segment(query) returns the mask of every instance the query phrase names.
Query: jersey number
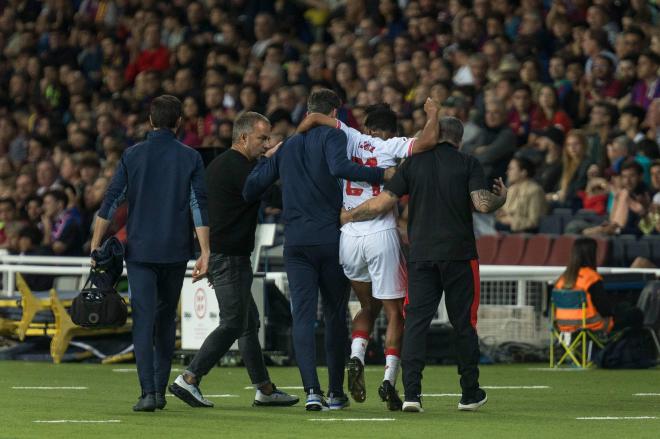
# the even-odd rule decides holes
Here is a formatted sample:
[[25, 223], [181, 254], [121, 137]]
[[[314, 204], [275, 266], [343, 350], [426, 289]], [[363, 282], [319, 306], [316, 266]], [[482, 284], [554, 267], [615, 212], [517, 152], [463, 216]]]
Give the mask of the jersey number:
[[[371, 167], [377, 167], [377, 159], [374, 157], [367, 159], [365, 163], [361, 158], [353, 156], [351, 160], [360, 165]], [[347, 179], [346, 184], [346, 194], [349, 196], [359, 196], [363, 193], [363, 189], [358, 187], [351, 187], [351, 181]], [[380, 185], [374, 184], [372, 187], [372, 192], [374, 197], [380, 194]]]

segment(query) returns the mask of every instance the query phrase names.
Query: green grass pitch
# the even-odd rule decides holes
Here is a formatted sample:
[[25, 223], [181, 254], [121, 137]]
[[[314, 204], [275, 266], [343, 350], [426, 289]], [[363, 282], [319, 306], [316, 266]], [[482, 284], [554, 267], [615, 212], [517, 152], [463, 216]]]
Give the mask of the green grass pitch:
[[[482, 366], [480, 383], [487, 388], [489, 401], [478, 413], [457, 412], [457, 396], [426, 396], [424, 402], [425, 413], [415, 414], [386, 411], [375, 392], [383, 374], [380, 366], [367, 366], [366, 373], [368, 392], [367, 401], [342, 411], [305, 412], [302, 404], [288, 408], [251, 408], [254, 391], [247, 388], [249, 381], [244, 368], [216, 368], [204, 380], [202, 390], [206, 395], [236, 395], [231, 397], [210, 397], [217, 405], [212, 409], [192, 409], [174, 397], [168, 397], [167, 409], [153, 413], [132, 413], [131, 408], [138, 395], [137, 377], [133, 365], [52, 364], [20, 362], [0, 362], [0, 438], [160, 438], [380, 438], [660, 438], [660, 369], [633, 371], [590, 370], [586, 371], [549, 371], [544, 364]], [[425, 370], [424, 393], [431, 394], [459, 393], [458, 378], [455, 367], [430, 366]], [[269, 369], [274, 382], [281, 387], [301, 386], [297, 368], [274, 368]], [[36, 423], [55, 420], [114, 421], [109, 423]], [[19, 389], [14, 387], [41, 387], [88, 387], [86, 390], [64, 389]], [[649, 418], [643, 419], [579, 420], [579, 417]], [[495, 388], [508, 386], [528, 386], [537, 388], [519, 389]], [[327, 382], [325, 372], [320, 368], [322, 383]], [[288, 390], [301, 396], [303, 390]], [[639, 392], [652, 395], [636, 396]]]

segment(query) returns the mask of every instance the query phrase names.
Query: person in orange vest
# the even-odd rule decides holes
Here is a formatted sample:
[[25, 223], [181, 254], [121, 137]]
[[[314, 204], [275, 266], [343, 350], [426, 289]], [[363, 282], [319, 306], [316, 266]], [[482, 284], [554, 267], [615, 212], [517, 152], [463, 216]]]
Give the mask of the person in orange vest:
[[[589, 330], [610, 332], [614, 323], [613, 319], [614, 307], [605, 290], [602, 277], [596, 271], [596, 259], [597, 245], [594, 239], [586, 237], [581, 237], [574, 242], [568, 266], [555, 285], [555, 289], [574, 290], [580, 290], [586, 293], [586, 326]], [[582, 309], [568, 309], [556, 308], [556, 318], [559, 329], [563, 332], [574, 332], [582, 326]]]

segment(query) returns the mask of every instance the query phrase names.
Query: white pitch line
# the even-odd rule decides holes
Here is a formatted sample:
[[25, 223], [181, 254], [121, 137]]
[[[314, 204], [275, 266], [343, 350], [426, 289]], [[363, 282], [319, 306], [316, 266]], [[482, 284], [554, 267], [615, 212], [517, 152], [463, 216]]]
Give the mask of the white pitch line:
[[[134, 368], [115, 368], [111, 371], [118, 373], [136, 373], [138, 369]], [[173, 368], [172, 367], [171, 372], [181, 372], [182, 370], [183, 369], [177, 368]]]
[[637, 393], [632, 396], [660, 396], [660, 393]]
[[122, 420], [118, 420], [112, 419], [114, 420], [34, 420], [33, 423], [120, 423], [121, 421]]
[[[279, 386], [278, 384], [277, 389], [290, 390], [302, 390], [305, 388], [302, 386]], [[247, 390], [254, 390], [254, 386], [245, 386], [244, 389]]]
[[551, 387], [549, 386], [540, 385], [538, 386], [480, 386], [484, 389], [493, 389], [497, 390], [504, 389], [510, 389], [514, 390], [521, 389], [548, 389]]
[[[204, 397], [207, 398], [230, 398], [239, 397], [239, 395], [231, 394], [209, 394], [211, 395], [204, 394]], [[167, 397], [174, 397], [174, 395], [172, 394], [166, 394]]]
[[380, 422], [395, 421], [395, 418], [312, 418], [307, 421], [318, 422]]
[[589, 369], [583, 368], [551, 368], [547, 367], [545, 368], [539, 367], [535, 367], [537, 368], [528, 368], [529, 371], [535, 371], [556, 372], [584, 372], [588, 370]]
[[634, 417], [630, 416], [618, 417], [603, 416], [605, 417], [577, 417], [574, 419], [579, 420], [644, 420], [657, 419], [657, 417], [655, 416], [640, 416]]
[[89, 387], [77, 386], [13, 386], [12, 389], [17, 390], [87, 390]]
[[457, 397], [462, 396], [462, 394], [456, 393], [431, 393], [429, 394], [422, 394], [423, 397]]

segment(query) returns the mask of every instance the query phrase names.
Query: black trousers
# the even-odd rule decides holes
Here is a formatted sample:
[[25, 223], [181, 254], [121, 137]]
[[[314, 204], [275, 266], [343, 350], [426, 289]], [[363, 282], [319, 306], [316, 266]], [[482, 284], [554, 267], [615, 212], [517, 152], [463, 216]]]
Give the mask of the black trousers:
[[209, 261], [209, 274], [213, 284], [219, 307], [220, 325], [207, 336], [200, 349], [186, 370], [195, 376], [198, 381], [212, 369], [237, 339], [240, 353], [248, 373], [253, 384], [258, 387], [268, 384], [270, 380], [264, 361], [258, 338], [258, 332], [260, 325], [258, 310], [252, 295], [251, 288], [253, 277], [251, 264], [249, 256], [235, 256], [219, 254], [212, 254]]
[[422, 393], [421, 384], [426, 355], [426, 337], [431, 322], [438, 308], [444, 290], [445, 302], [450, 322], [456, 332], [458, 372], [461, 376], [460, 383], [463, 395], [471, 396], [479, 387], [478, 379], [479, 375], [478, 364], [480, 356], [479, 345], [476, 327], [480, 288], [478, 260], [459, 261], [409, 262], [408, 267], [408, 299], [405, 308], [406, 315], [403, 341], [402, 358], [403, 381], [406, 401], [419, 401]]

